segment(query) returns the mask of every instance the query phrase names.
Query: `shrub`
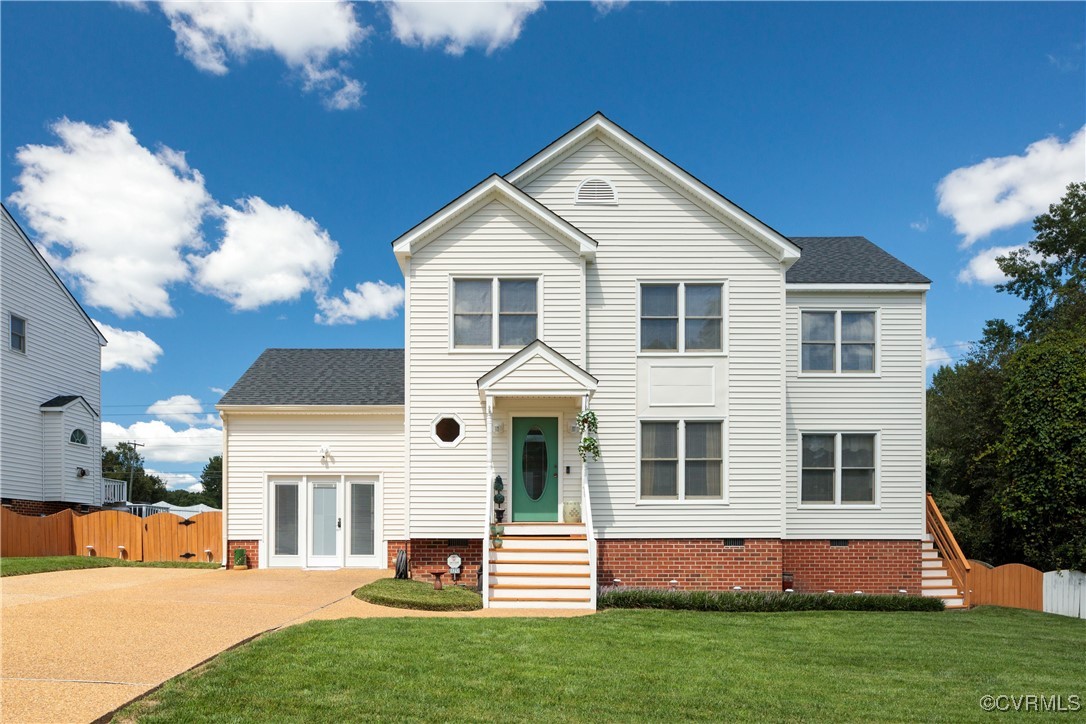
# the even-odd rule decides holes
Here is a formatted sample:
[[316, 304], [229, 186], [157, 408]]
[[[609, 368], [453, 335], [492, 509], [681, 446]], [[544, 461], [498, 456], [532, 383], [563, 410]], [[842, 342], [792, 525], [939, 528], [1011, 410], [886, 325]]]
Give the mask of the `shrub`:
[[834, 611], [943, 611], [945, 606], [941, 599], [902, 595], [877, 595], [810, 593], [687, 591], [631, 588], [602, 589], [598, 597], [598, 608], [632, 608], [732, 612]]

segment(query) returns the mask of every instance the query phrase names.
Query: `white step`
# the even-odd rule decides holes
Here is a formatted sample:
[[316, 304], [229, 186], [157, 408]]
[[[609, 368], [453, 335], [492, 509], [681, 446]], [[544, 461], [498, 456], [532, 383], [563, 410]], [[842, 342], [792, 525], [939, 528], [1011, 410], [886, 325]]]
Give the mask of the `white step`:
[[945, 606], [949, 608], [958, 607], [964, 607], [964, 599], [959, 597], [944, 597], [943, 599]]
[[592, 609], [591, 600], [579, 601], [541, 601], [519, 600], [505, 600], [492, 598], [489, 603], [490, 607], [495, 608], [550, 609]]
[[943, 566], [936, 568], [930, 567], [922, 568], [921, 573], [925, 583], [929, 583], [928, 579], [949, 577], [949, 575]]
[[572, 551], [547, 549], [507, 549], [503, 548], [499, 550], [491, 550], [490, 561], [496, 563], [511, 563], [537, 561], [558, 562], [579, 562], [588, 563], [589, 555], [587, 550], [576, 550]]
[[502, 537], [517, 535], [546, 536], [586, 535], [586, 529], [584, 524], [544, 523], [504, 523], [499, 525], [503, 527]]
[[929, 542], [933, 542], [934, 538], [932, 534], [928, 533], [926, 533], [922, 538], [923, 541]]
[[489, 577], [490, 582], [494, 584], [511, 585], [554, 586], [577, 585], [590, 586], [591, 576], [586, 571], [580, 575], [570, 575], [559, 574], [549, 575], [533, 575], [501, 573], [491, 573]]
[[500, 600], [518, 600], [528, 598], [584, 599], [591, 596], [591, 588], [587, 586], [572, 588], [556, 588], [548, 587], [526, 588], [511, 588], [491, 587], [491, 601]]
[[944, 568], [942, 559], [936, 558], [924, 558], [922, 561], [922, 569], [940, 569]]
[[575, 538], [563, 537], [546, 538], [532, 537], [527, 538], [503, 536], [501, 550], [505, 551], [521, 549], [574, 549], [587, 552], [588, 548], [587, 540]]
[[591, 568], [587, 562], [548, 563], [532, 562], [503, 563], [490, 562], [490, 575], [514, 575], [520, 573], [554, 573], [558, 574], [589, 573]]
[[957, 589], [952, 586], [947, 587], [933, 588], [921, 588], [921, 595], [925, 597], [936, 597], [941, 598], [952, 597], [956, 597], [960, 595]]
[[929, 551], [936, 550], [932, 542], [923, 542], [921, 549], [923, 551]]
[[942, 576], [937, 578], [922, 578], [922, 587], [931, 588], [938, 588], [953, 587], [954, 583], [952, 579], [946, 576]]
[[922, 550], [922, 560], [941, 560], [939, 553], [935, 550]]

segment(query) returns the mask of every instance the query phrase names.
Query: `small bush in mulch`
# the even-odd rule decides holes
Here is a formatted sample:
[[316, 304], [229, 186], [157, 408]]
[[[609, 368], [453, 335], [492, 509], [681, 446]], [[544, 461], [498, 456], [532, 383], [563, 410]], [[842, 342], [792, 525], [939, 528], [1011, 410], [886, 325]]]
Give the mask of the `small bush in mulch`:
[[924, 611], [930, 612], [945, 610], [942, 599], [902, 595], [877, 595], [814, 593], [685, 591], [633, 588], [610, 588], [601, 590], [598, 596], [598, 608], [689, 610], [698, 611], [731, 612], [840, 611], [881, 611], [885, 612]]

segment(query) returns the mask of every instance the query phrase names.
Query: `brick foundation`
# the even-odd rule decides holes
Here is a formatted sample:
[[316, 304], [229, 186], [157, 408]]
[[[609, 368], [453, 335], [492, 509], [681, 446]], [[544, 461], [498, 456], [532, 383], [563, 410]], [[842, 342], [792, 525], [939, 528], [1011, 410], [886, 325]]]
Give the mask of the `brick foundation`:
[[69, 509], [79, 512], [94, 512], [104, 509], [99, 506], [87, 506], [77, 503], [58, 501], [43, 501], [16, 499], [5, 499], [3, 505], [18, 514], [32, 516], [51, 515]]
[[830, 546], [830, 540], [783, 540], [783, 571], [794, 574], [792, 588], [800, 592], [823, 592], [831, 590], [841, 593], [859, 590], [869, 594], [897, 594], [901, 589], [912, 595], [919, 595], [921, 584], [921, 541], [875, 540], [849, 540], [847, 546]]
[[599, 585], [610, 586], [619, 578], [622, 586], [691, 590], [732, 590], [736, 585], [746, 590], [781, 590], [782, 541], [775, 539], [745, 539], [743, 546], [728, 546], [725, 539], [598, 539], [597, 544], [598, 555], [597, 578]]
[[[448, 570], [447, 557], [454, 552], [462, 558], [461, 574], [455, 583], [472, 587], [476, 586], [478, 581], [478, 570], [483, 558], [482, 540], [414, 539], [409, 541], [388, 541], [388, 568], [394, 570], [396, 557], [400, 549], [406, 549], [409, 563], [409, 574], [412, 579], [429, 582], [433, 581], [432, 571]], [[452, 582], [447, 576], [443, 582]]]
[[259, 550], [260, 542], [253, 540], [229, 540], [226, 555], [227, 568], [231, 569], [234, 567], [233, 563], [234, 549], [241, 548], [246, 551], [247, 561], [248, 568], [257, 568], [259, 565]]

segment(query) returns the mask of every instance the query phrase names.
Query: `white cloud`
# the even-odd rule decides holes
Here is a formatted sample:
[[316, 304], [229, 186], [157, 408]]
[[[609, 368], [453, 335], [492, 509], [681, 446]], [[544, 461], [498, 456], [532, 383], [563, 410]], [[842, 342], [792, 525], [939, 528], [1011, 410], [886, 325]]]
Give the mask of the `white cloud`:
[[219, 395], [226, 395], [226, 390], [222, 388], [213, 386], [208, 389], [213, 392]]
[[427, 48], [440, 45], [450, 55], [461, 55], [470, 47], [484, 48], [487, 54], [512, 44], [520, 34], [524, 21], [543, 6], [541, 1], [533, 0], [524, 2], [508, 1], [478, 2], [407, 2], [395, 0], [387, 5], [394, 36], [406, 45]]
[[157, 401], [147, 408], [146, 412], [168, 422], [175, 422], [191, 426], [207, 425], [221, 426], [221, 421], [217, 415], [209, 413], [205, 414], [202, 403], [191, 395], [175, 395], [164, 400]]
[[257, 196], [238, 201], [241, 208], [222, 207], [224, 237], [217, 249], [204, 257], [193, 255], [188, 258], [195, 270], [197, 288], [228, 301], [236, 310], [253, 310], [270, 303], [295, 300], [305, 291], [321, 292], [325, 286], [339, 250], [338, 246], [314, 220], [305, 217], [287, 206], [273, 207]]
[[929, 227], [929, 221], [926, 217], [922, 220], [915, 221], [910, 223], [910, 228], [915, 231], [922, 233], [927, 231]]
[[388, 319], [394, 316], [403, 303], [405, 294], [402, 286], [388, 284], [383, 281], [371, 282], [367, 281], [357, 284], [354, 289], [345, 289], [340, 297], [327, 298], [322, 295], [317, 296], [318, 313], [314, 317], [315, 322], [326, 325], [349, 324], [373, 318]]
[[952, 364], [952, 358], [946, 349], [937, 345], [937, 341], [935, 337], [926, 337], [926, 367], [939, 369], [937, 368]]
[[1047, 210], [1048, 206], [1059, 201], [1069, 183], [1086, 179], [1086, 125], [1064, 143], [1054, 137], [1045, 138], [1030, 145], [1024, 154], [987, 159], [975, 165], [956, 169], [941, 180], [937, 188], [939, 212], [953, 219], [956, 231], [964, 237], [962, 247], [968, 247], [995, 231], [1028, 221]]
[[1017, 246], [1002, 246], [989, 248], [976, 253], [970, 260], [965, 268], [960, 271], [957, 277], [959, 282], [970, 284], [977, 283], [994, 285], [1003, 282], [1007, 278], [999, 268], [995, 260], [998, 257], [1006, 255], [1010, 252], [1022, 248]]
[[174, 31], [179, 52], [199, 69], [218, 75], [227, 74], [230, 60], [243, 60], [250, 52], [270, 52], [276, 54], [292, 71], [299, 72], [305, 91], [321, 91], [326, 106], [332, 109], [358, 108], [363, 91], [362, 84], [347, 74], [342, 59], [371, 33], [373, 29], [359, 23], [352, 4], [341, 0], [331, 2], [269, 2], [167, 1], [160, 4]]
[[147, 474], [156, 476], [163, 480], [167, 488], [172, 490], [183, 489], [196, 493], [203, 492], [203, 485], [197, 477], [189, 473], [169, 473], [145, 467], [144, 469]]
[[54, 146], [30, 145], [19, 148], [14, 157], [23, 168], [16, 180], [20, 188], [8, 198], [19, 207], [57, 268], [73, 277], [88, 304], [126, 316], [137, 313], [153, 316], [173, 315], [167, 286], [187, 280], [190, 271], [181, 254], [186, 249], [198, 249], [204, 246], [199, 227], [212, 202], [199, 172], [189, 168], [183, 154], [163, 146], [155, 153], [140, 145], [126, 123], [111, 121], [101, 127], [63, 119], [51, 126], [60, 142]]
[[102, 445], [111, 448], [121, 441], [136, 441], [144, 444], [140, 451], [146, 460], [153, 463], [206, 463], [208, 458], [221, 454], [223, 431], [214, 427], [190, 427], [177, 431], [161, 420], [138, 421], [127, 427], [108, 421], [102, 423]]
[[160, 346], [141, 331], [131, 331], [119, 329], [95, 320], [95, 324], [106, 338], [108, 343], [102, 350], [101, 365], [103, 371], [109, 371], [122, 366], [138, 371], [149, 372], [164, 351]]
[[630, 0], [591, 0], [591, 3], [599, 15], [605, 15], [613, 11], [617, 11], [623, 9], [628, 5]]

